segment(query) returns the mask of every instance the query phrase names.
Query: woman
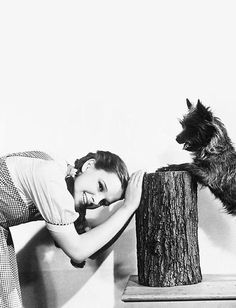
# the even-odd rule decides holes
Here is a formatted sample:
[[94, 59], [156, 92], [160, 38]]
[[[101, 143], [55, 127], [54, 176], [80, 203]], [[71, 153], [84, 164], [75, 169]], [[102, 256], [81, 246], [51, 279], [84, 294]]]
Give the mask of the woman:
[[[61, 163], [55, 160], [46, 153], [37, 151], [33, 151], [6, 155], [0, 159], [0, 291], [0, 307], [22, 307], [21, 295], [15, 253], [9, 227], [35, 220], [44, 219], [51, 235], [55, 241], [71, 259], [75, 263], [80, 263], [100, 249], [112, 239], [128, 221], [137, 208], [140, 202], [143, 172], [139, 171], [133, 174], [128, 181], [128, 173], [124, 162], [116, 155], [109, 152], [99, 151], [95, 153], [91, 153], [76, 162], [74, 168], [65, 162]], [[73, 223], [80, 221], [78, 212], [83, 212], [82, 209], [93, 209], [103, 205], [107, 205], [121, 199], [125, 196], [123, 205], [116, 212], [103, 223], [85, 233], [79, 235]]]

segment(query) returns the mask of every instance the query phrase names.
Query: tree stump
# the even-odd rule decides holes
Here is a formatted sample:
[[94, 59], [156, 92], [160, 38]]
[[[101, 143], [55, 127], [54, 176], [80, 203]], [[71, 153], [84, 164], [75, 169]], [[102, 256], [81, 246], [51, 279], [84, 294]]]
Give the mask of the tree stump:
[[143, 191], [140, 205], [136, 213], [137, 258], [138, 264], [138, 274], [139, 284], [154, 287], [163, 287], [194, 284], [200, 282], [202, 278], [200, 264], [198, 240], [198, 222], [197, 199], [197, 184], [188, 172], [184, 171], [167, 171], [145, 174], [143, 182]]

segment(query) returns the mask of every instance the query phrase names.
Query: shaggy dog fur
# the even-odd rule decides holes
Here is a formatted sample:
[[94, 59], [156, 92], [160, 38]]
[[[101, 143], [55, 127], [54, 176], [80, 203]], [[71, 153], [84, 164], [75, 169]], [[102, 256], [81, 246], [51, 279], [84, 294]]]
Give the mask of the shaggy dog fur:
[[182, 125], [182, 130], [179, 135], [177, 135], [176, 140], [179, 144], [183, 144], [183, 149], [191, 152], [193, 157], [193, 162], [188, 164], [172, 165], [158, 169], [157, 171], [181, 171], [179, 170], [189, 171], [196, 179], [201, 184], [208, 187], [215, 197], [220, 199], [224, 207], [229, 214], [236, 215], [236, 153], [231, 141], [223, 124], [219, 118], [215, 117], [209, 108], [204, 106], [199, 100], [195, 106], [187, 99], [188, 112], [179, 123]]

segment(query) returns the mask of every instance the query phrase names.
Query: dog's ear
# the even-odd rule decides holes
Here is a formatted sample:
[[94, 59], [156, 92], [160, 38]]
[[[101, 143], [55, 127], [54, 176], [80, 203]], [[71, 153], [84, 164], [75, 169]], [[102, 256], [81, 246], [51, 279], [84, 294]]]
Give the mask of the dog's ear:
[[190, 102], [188, 98], [186, 100], [187, 106], [189, 110], [193, 107], [192, 103]]
[[205, 120], [211, 121], [213, 116], [212, 117], [212, 112], [200, 102], [199, 98], [196, 106], [197, 111], [201, 113], [202, 118], [207, 119]]
[[204, 105], [203, 105], [199, 99], [198, 99], [196, 107], [199, 109], [203, 109], [204, 108], [205, 109]]
[[198, 99], [196, 107], [197, 110], [201, 112], [205, 112], [209, 109], [207, 108], [203, 105], [199, 99]]

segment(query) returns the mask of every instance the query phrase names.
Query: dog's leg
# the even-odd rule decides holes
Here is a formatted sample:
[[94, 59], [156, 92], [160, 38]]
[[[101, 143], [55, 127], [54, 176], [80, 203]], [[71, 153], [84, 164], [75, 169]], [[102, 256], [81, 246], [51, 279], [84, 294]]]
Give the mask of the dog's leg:
[[211, 183], [207, 182], [208, 177], [208, 173], [206, 169], [201, 168], [195, 164], [193, 163], [185, 163], [183, 164], [174, 164], [166, 166], [167, 167], [162, 167], [156, 170], [156, 172], [175, 171], [186, 171], [190, 173], [195, 179], [197, 182], [204, 186], [210, 186], [209, 184]]
[[156, 171], [157, 172], [174, 171], [189, 171], [191, 170], [191, 166], [192, 164], [185, 163], [183, 164], [172, 164], [165, 167], [158, 168]]

